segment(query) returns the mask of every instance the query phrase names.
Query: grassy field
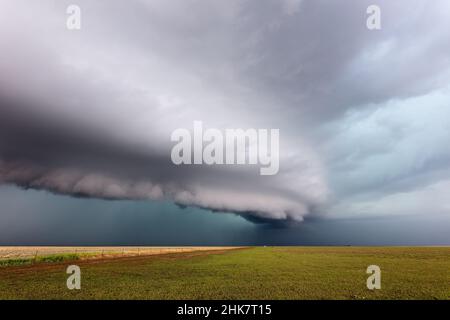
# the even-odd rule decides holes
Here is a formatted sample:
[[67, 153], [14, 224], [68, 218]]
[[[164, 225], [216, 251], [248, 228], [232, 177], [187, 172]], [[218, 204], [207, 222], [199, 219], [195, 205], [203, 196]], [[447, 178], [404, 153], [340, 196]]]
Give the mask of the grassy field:
[[[103, 260], [78, 260], [73, 262], [81, 267], [81, 290], [67, 290], [66, 285], [67, 275], [65, 271], [70, 262], [45, 262], [31, 265], [0, 267], [0, 299], [450, 299], [450, 247], [417, 248], [395, 247], [391, 248], [377, 247], [259, 247], [232, 250], [173, 253], [162, 255], [115, 258]], [[366, 267], [373, 264], [381, 267], [381, 290], [368, 290], [366, 286]]]

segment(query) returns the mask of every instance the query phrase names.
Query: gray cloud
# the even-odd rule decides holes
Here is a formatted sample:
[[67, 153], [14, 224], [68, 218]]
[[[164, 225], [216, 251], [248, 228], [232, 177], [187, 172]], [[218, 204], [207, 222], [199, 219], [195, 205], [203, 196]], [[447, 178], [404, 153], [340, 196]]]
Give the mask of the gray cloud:
[[3, 182], [14, 183], [25, 188], [47, 189], [54, 192], [89, 197], [96, 197], [110, 199], [163, 199], [168, 198], [180, 204], [198, 206], [215, 210], [228, 211], [255, 215], [262, 218], [299, 220], [308, 213], [315, 200], [312, 193], [296, 193], [282, 186], [279, 180], [259, 176], [257, 168], [251, 170], [230, 168], [218, 169], [212, 167], [196, 166], [179, 167], [172, 164], [168, 152], [144, 150], [115, 142], [93, 130], [77, 128], [73, 128], [67, 123], [55, 123], [46, 121], [41, 118], [22, 115], [3, 107], [2, 111], [0, 149], [3, 157], [0, 163], [0, 177]]
[[[365, 10], [371, 1], [330, 2], [321, 0], [249, 1], [190, 1], [77, 1], [82, 10], [82, 30], [73, 32], [65, 29], [67, 2], [3, 1], [0, 15], [0, 160], [0, 180], [27, 188], [46, 189], [57, 193], [112, 199], [168, 199], [182, 205], [197, 206], [217, 211], [236, 212], [256, 221], [269, 219], [301, 221], [312, 215], [343, 215], [388, 213], [394, 196], [398, 213], [409, 211], [408, 198], [397, 197], [399, 193], [424, 194], [421, 208], [429, 201], [429, 185], [446, 185], [449, 157], [446, 144], [450, 126], [443, 120], [448, 116], [450, 73], [450, 24], [444, 13], [450, 8], [446, 1], [381, 1], [383, 29], [376, 32], [367, 31]], [[275, 177], [258, 177], [257, 168], [191, 166], [178, 168], [170, 162], [170, 132], [178, 127], [191, 128], [193, 120], [201, 120], [211, 128], [281, 128], [281, 172]], [[384, 206], [374, 205], [382, 199]], [[444, 205], [439, 211], [449, 212]]]

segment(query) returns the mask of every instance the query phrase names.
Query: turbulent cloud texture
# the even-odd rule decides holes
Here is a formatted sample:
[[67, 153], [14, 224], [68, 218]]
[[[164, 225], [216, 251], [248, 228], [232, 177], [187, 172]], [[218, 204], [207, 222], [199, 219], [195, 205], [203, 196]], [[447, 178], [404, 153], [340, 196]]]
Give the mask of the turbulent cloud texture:
[[[185, 1], [76, 1], [82, 12], [82, 30], [66, 30], [66, 7], [73, 2], [5, 0], [0, 6], [0, 181], [28, 188], [43, 189], [70, 195], [111, 199], [168, 199], [184, 206], [196, 206], [213, 210], [238, 213], [253, 221], [276, 220], [301, 221], [306, 217], [316, 215], [346, 216], [413, 213], [418, 208], [434, 207], [443, 214], [449, 214], [448, 203], [433, 203], [434, 197], [442, 197], [450, 180], [450, 154], [448, 146], [450, 107], [450, 24], [447, 13], [450, 8], [448, 1], [378, 1], [382, 11], [382, 31], [369, 31], [366, 27], [366, 9], [370, 2], [357, 0], [331, 2], [319, 0]], [[170, 159], [170, 133], [177, 128], [191, 128], [194, 120], [200, 120], [209, 128], [280, 128], [280, 173], [275, 176], [259, 176], [257, 166], [174, 166]], [[421, 202], [411, 207], [412, 200]]]

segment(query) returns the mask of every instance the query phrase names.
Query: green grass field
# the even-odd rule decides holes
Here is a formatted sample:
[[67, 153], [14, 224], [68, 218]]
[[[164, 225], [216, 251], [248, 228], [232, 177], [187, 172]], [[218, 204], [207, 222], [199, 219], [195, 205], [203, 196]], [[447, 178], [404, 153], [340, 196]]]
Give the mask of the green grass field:
[[[450, 299], [450, 247], [416, 248], [397, 247], [257, 247], [218, 252], [197, 252], [91, 261], [72, 261], [81, 267], [81, 290], [67, 290], [65, 269], [72, 262], [44, 262], [33, 265], [0, 267], [0, 299]], [[366, 267], [374, 264], [381, 268], [381, 290], [368, 290], [366, 286]]]

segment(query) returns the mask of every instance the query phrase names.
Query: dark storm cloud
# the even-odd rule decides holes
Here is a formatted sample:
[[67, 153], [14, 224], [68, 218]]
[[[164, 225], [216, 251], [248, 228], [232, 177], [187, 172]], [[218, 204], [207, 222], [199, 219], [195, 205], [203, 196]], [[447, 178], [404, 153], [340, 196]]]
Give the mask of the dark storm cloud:
[[0, 201], [3, 210], [0, 219], [0, 245], [73, 245], [77, 246], [96, 245], [145, 245], [178, 246], [195, 245], [199, 246], [212, 245], [448, 245], [450, 241], [449, 227], [450, 216], [429, 216], [395, 217], [333, 220], [329, 221], [315, 220], [306, 221], [288, 229], [270, 225], [258, 225], [246, 223], [234, 215], [212, 214], [191, 207], [179, 212], [173, 205], [167, 203], [126, 201], [116, 202], [88, 199], [76, 199], [69, 197], [52, 195], [45, 192], [30, 190], [25, 192], [13, 187], [0, 186]]
[[[60, 193], [112, 199], [168, 199], [182, 205], [197, 206], [215, 211], [236, 212], [255, 222], [270, 220], [302, 221], [305, 217], [319, 215], [389, 214], [389, 206], [399, 213], [410, 211], [411, 199], [422, 199], [417, 206], [422, 208], [432, 204], [430, 193], [438, 197], [444, 193], [450, 170], [447, 143], [449, 132], [448, 116], [450, 72], [450, 24], [446, 16], [450, 5], [445, 1], [377, 1], [382, 10], [382, 30], [370, 32], [366, 27], [366, 9], [371, 1], [325, 1], [319, 0], [185, 1], [77, 1], [82, 10], [82, 30], [72, 32], [65, 29], [65, 10], [69, 2], [43, 2], [38, 5], [27, 1], [4, 1], [0, 14], [0, 154], [0, 180], [29, 188], [45, 189]], [[177, 128], [191, 128], [193, 120], [201, 120], [210, 128], [279, 128], [281, 133], [280, 173], [273, 177], [258, 177], [257, 168], [191, 166], [178, 168], [170, 162], [170, 133]], [[445, 200], [436, 210], [449, 212]]]
[[[166, 196], [176, 201], [209, 208], [207, 204], [189, 203], [189, 197], [195, 197], [195, 189], [190, 186], [197, 183], [204, 185], [212, 183], [216, 186], [230, 187], [241, 192], [250, 191], [241, 183], [236, 183], [229, 173], [218, 171], [212, 172], [211, 168], [198, 166], [180, 167], [171, 164], [169, 153], [155, 152], [137, 149], [127, 145], [121, 145], [89, 128], [72, 127], [69, 123], [53, 123], [37, 116], [32, 117], [16, 111], [4, 100], [1, 109], [3, 116], [0, 120], [0, 150], [2, 157], [0, 164], [0, 176], [3, 182], [10, 182], [26, 188], [48, 189], [55, 192], [80, 196], [114, 199], [161, 199]], [[256, 175], [241, 171], [240, 178], [259, 186], [261, 194], [277, 192], [276, 188], [264, 187]], [[234, 212], [248, 211], [230, 207], [225, 204], [222, 208], [210, 208]], [[245, 214], [260, 214], [250, 211]]]

